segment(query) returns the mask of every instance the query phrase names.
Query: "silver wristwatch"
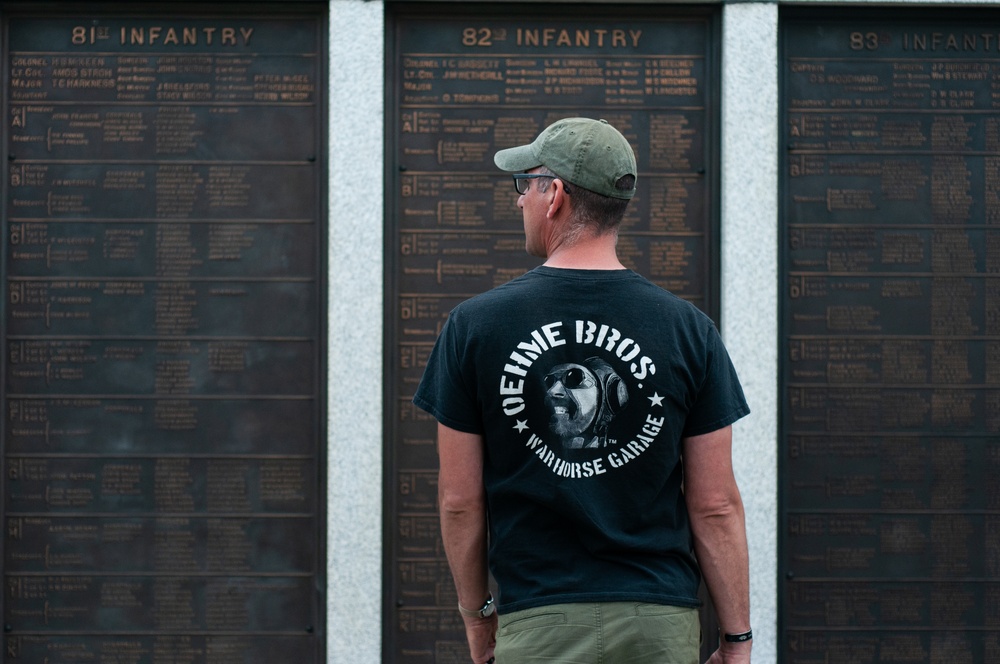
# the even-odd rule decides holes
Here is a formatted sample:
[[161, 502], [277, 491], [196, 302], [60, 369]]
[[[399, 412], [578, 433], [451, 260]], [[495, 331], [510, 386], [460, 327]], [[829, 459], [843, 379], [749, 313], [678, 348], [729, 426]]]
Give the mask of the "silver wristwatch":
[[484, 604], [480, 609], [476, 610], [467, 609], [458, 604], [459, 611], [464, 616], [476, 618], [486, 618], [492, 615], [496, 610], [492, 594], [490, 593]]

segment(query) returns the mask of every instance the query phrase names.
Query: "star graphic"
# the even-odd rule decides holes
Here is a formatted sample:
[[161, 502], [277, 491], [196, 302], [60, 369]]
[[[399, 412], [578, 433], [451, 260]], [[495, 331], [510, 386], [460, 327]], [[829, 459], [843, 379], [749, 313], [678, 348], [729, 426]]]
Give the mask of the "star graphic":
[[650, 397], [646, 397], [651, 401], [652, 406], [662, 406], [664, 397], [659, 395], [654, 391], [654, 395]]
[[525, 421], [517, 420], [514, 428], [518, 430], [519, 433], [521, 433], [528, 428], [526, 420]]

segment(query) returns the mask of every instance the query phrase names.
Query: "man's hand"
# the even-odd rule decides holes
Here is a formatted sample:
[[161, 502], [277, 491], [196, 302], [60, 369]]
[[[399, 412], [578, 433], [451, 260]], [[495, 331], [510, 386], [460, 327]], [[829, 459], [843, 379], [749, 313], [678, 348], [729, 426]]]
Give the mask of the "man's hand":
[[751, 643], [749, 641], [737, 644], [729, 643], [721, 643], [720, 646], [707, 661], [706, 664], [750, 664]]
[[498, 627], [498, 619], [496, 613], [486, 618], [475, 618], [463, 617], [465, 624], [466, 634], [470, 649], [473, 664], [491, 664], [494, 660], [494, 652], [496, 644], [496, 634]]

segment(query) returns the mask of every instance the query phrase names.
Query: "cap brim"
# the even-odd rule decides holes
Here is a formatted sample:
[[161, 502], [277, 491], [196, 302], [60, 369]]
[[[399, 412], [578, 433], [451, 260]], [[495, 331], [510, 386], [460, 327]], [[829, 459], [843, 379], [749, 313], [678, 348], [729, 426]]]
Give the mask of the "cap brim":
[[522, 172], [542, 165], [535, 154], [530, 144], [506, 149], [498, 151], [494, 157], [494, 161], [497, 167], [506, 172]]

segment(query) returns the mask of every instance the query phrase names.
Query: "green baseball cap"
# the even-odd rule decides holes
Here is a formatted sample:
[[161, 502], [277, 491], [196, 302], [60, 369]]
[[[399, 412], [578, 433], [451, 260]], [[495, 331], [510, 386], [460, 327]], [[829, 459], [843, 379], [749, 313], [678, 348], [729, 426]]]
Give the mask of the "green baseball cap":
[[500, 169], [509, 172], [523, 172], [543, 165], [567, 182], [604, 196], [630, 200], [635, 195], [635, 186], [628, 190], [617, 189], [615, 185], [625, 175], [637, 176], [635, 156], [629, 143], [621, 133], [605, 121], [586, 118], [567, 118], [551, 124], [530, 144], [501, 150], [495, 154], [494, 161]]

